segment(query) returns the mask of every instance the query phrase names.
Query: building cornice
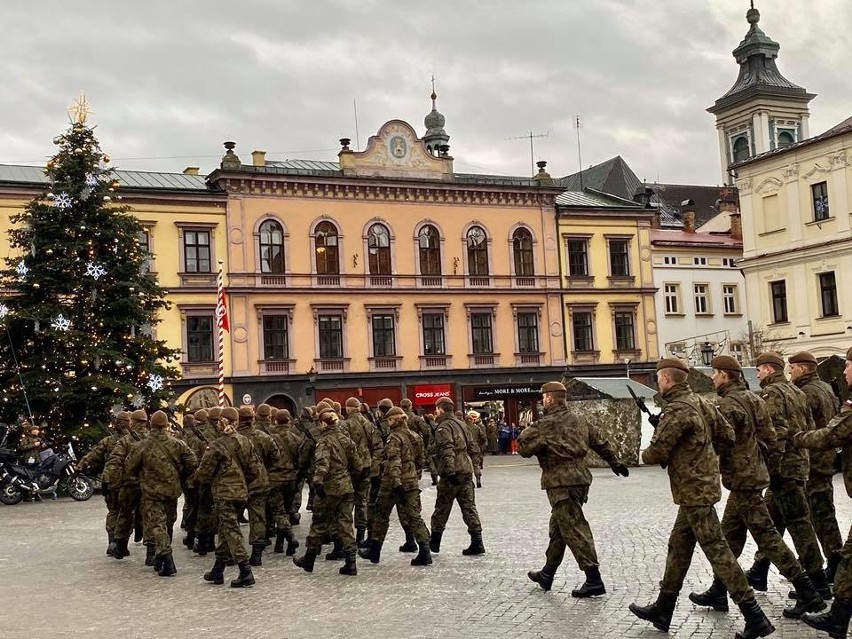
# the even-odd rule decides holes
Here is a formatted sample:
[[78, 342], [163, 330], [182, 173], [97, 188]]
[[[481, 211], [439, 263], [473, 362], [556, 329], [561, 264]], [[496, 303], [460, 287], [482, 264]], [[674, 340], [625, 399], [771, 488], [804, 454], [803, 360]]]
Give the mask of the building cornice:
[[743, 270], [752, 269], [769, 264], [774, 265], [799, 261], [824, 256], [827, 249], [831, 252], [838, 252], [852, 245], [852, 238], [844, 237], [792, 249], [788, 248], [746, 257], [737, 263]]

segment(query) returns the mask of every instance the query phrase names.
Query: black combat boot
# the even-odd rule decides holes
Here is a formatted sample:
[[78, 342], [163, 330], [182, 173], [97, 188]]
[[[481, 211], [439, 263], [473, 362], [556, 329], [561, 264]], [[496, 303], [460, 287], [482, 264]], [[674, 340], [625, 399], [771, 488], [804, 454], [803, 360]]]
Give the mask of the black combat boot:
[[436, 474], [432, 474], [431, 477], [431, 485], [436, 486], [438, 483], [438, 477]]
[[481, 477], [477, 477], [476, 480], [476, 488], [482, 488]]
[[262, 566], [262, 556], [265, 546], [262, 542], [259, 544], [252, 544], [252, 553], [249, 560], [249, 566]]
[[827, 633], [833, 639], [846, 639], [849, 625], [852, 614], [852, 601], [838, 598], [834, 600], [830, 610], [821, 614], [806, 613], [801, 616], [801, 620], [809, 626], [819, 631]]
[[585, 598], [594, 596], [598, 596], [606, 594], [606, 590], [600, 574], [599, 567], [595, 566], [585, 570], [586, 579], [580, 588], [572, 590], [572, 597], [579, 598]]
[[411, 553], [418, 552], [418, 546], [415, 540], [413, 532], [409, 531], [405, 531], [405, 543], [399, 547], [399, 552], [407, 553]]
[[751, 567], [745, 572], [749, 585], [756, 591], [766, 592], [768, 588], [767, 580], [770, 564], [770, 560], [765, 557], [755, 561]]
[[484, 554], [486, 553], [483, 543], [481, 530], [479, 532], [470, 532], [471, 542], [470, 546], [462, 551], [462, 554], [466, 556], [472, 556]]
[[287, 556], [291, 556], [295, 554], [296, 550], [299, 546], [299, 541], [295, 537], [292, 531], [285, 532], [285, 537], [287, 541], [286, 554]]
[[156, 548], [153, 544], [149, 543], [146, 546], [146, 551], [145, 566], [154, 566], [155, 559], [156, 553]]
[[216, 540], [215, 542], [216, 532], [208, 532], [205, 537], [205, 552], [215, 552], [216, 546]]
[[344, 558], [345, 563], [339, 570], [339, 574], [344, 575], [357, 576], [356, 553], [353, 549], [349, 551], [345, 551]]
[[220, 585], [224, 584], [224, 577], [225, 561], [216, 558], [213, 568], [208, 572], [203, 575], [203, 579], [208, 582], [210, 582], [215, 585]]
[[128, 547], [129, 539], [127, 538], [114, 538], [115, 550], [112, 556], [116, 559], [122, 559], [130, 555]]
[[692, 602], [700, 606], [712, 607], [713, 611], [728, 612], [729, 608], [726, 586], [718, 577], [714, 576], [713, 582], [708, 590], [702, 593], [690, 593], [689, 598]]
[[817, 591], [812, 581], [808, 576], [804, 574], [793, 580], [796, 594], [797, 603], [794, 607], [785, 609], [782, 613], [784, 617], [796, 619], [800, 618], [804, 612], [818, 612], [825, 609], [826, 605], [823, 599]]
[[753, 596], [752, 598], [739, 602], [738, 606], [745, 619], [745, 627], [743, 631], [735, 633], [735, 639], [756, 639], [770, 635], [775, 631], [775, 628], [763, 612]]
[[827, 560], [825, 572], [828, 583], [833, 584], [835, 580], [835, 576], [839, 565], [842, 559], [842, 556], [838, 550], [829, 555]]
[[180, 527], [181, 530], [186, 530], [186, 514], [184, 513], [183, 512], [179, 527]]
[[174, 576], [177, 572], [172, 553], [170, 552], [161, 558], [157, 557], [160, 562], [160, 568], [157, 574], [162, 577]]
[[343, 560], [345, 558], [343, 546], [342, 541], [338, 538], [333, 539], [333, 548], [331, 552], [325, 555], [325, 559], [331, 561]]
[[540, 571], [530, 571], [526, 574], [530, 580], [540, 585], [544, 591], [548, 591], [551, 589], [557, 567], [557, 566], [546, 564]]
[[307, 572], [313, 572], [315, 560], [319, 552], [317, 548], [308, 548], [302, 557], [293, 557], [293, 563]]
[[234, 588], [250, 587], [256, 583], [249, 563], [245, 561], [238, 562], [239, 572], [238, 577], [230, 582], [230, 586]]
[[424, 539], [418, 543], [419, 548], [417, 556], [411, 560], [410, 564], [413, 566], [425, 566], [433, 564], [428, 541]]
[[366, 527], [356, 527], [356, 546], [360, 548], [363, 544], [366, 537]]
[[813, 585], [824, 601], [828, 601], [833, 598], [833, 594], [824, 570], [821, 569], [808, 575], [813, 583]]
[[429, 543], [430, 551], [433, 553], [439, 553], [442, 539], [443, 531], [436, 531], [432, 530]]
[[113, 533], [108, 533], [108, 546], [106, 552], [106, 556], [114, 556], [116, 548], [115, 539]]
[[189, 530], [183, 539], [182, 544], [188, 548], [192, 549], [195, 544], [196, 534], [194, 530]]
[[360, 543], [356, 544], [359, 548], [368, 548], [370, 544], [371, 540], [371, 532], [368, 527], [365, 531], [365, 537]]
[[373, 540], [369, 540], [369, 545], [365, 548], [358, 549], [358, 554], [362, 559], [367, 559], [374, 564], [378, 564], [381, 557], [381, 550], [384, 542], [377, 542]]
[[153, 566], [154, 571], [159, 573], [160, 569], [161, 570], [165, 555], [156, 554], [154, 559]]
[[629, 609], [632, 613], [641, 619], [651, 622], [656, 629], [664, 632], [668, 632], [670, 626], [677, 600], [677, 595], [660, 592], [657, 599], [654, 603], [647, 606], [639, 606], [635, 604], [630, 604]]
[[273, 552], [281, 555], [284, 551], [284, 546], [285, 536], [283, 532], [278, 532], [276, 536], [276, 540], [274, 545]]

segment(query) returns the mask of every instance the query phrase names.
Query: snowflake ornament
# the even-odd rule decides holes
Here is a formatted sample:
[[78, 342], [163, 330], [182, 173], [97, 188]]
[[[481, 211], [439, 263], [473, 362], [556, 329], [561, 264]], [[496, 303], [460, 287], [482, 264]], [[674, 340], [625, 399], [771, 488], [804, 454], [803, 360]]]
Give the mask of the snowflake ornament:
[[85, 182], [87, 186], [94, 188], [99, 184], [99, 177], [91, 173], [87, 173], [85, 176]]
[[20, 262], [16, 269], [17, 274], [21, 277], [26, 277], [27, 273], [28, 275], [29, 270], [25, 263], [24, 262]]
[[63, 210], [68, 208], [72, 206], [73, 202], [72, 198], [68, 193], [62, 192], [53, 199], [52, 205], [56, 208]]
[[144, 397], [139, 393], [132, 398], [131, 403], [132, 406], [137, 409], [143, 407], [145, 403]]
[[152, 374], [149, 378], [147, 385], [150, 388], [152, 392], [156, 392], [162, 389], [163, 385], [163, 380], [162, 376], [156, 374]]
[[9, 310], [8, 306], [4, 304], [0, 304], [0, 319], [4, 318], [9, 314]]
[[52, 328], [56, 330], [66, 331], [70, 329], [71, 325], [70, 319], [64, 317], [61, 313], [51, 324]]
[[101, 265], [93, 262], [89, 262], [86, 266], [86, 276], [92, 277], [96, 280], [103, 276], [107, 273], [106, 269]]

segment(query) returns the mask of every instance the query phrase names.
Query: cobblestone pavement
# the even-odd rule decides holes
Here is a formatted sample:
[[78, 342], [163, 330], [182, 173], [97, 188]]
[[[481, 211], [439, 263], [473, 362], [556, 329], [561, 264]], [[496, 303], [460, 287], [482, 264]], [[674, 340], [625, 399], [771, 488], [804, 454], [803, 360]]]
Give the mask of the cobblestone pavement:
[[[607, 470], [597, 470], [586, 512], [595, 534], [608, 595], [590, 600], [573, 600], [569, 591], [583, 580], [569, 553], [549, 594], [527, 580], [526, 572], [543, 564], [549, 508], [539, 485], [539, 467], [517, 457], [488, 457], [478, 501], [488, 554], [473, 559], [460, 555], [469, 540], [456, 507], [452, 513], [441, 551], [430, 568], [409, 567], [411, 556], [396, 552], [404, 538], [394, 518], [379, 566], [360, 560], [357, 578], [337, 575], [338, 563], [319, 559], [313, 574], [304, 573], [282, 555], [264, 554], [264, 566], [255, 570], [257, 586], [243, 590], [208, 585], [200, 577], [212, 563], [212, 555], [199, 559], [180, 545], [181, 531], [176, 531], [175, 559], [179, 575], [161, 579], [143, 566], [144, 548], [132, 545], [130, 557], [119, 562], [105, 556], [104, 507], [99, 495], [82, 504], [67, 499], [0, 507], [0, 593], [5, 601], [0, 626], [1, 639], [75, 637], [196, 639], [211, 630], [218, 636], [236, 631], [251, 639], [348, 638], [512, 638], [659, 637], [658, 632], [628, 612], [628, 603], [653, 601], [663, 569], [668, 532], [675, 515], [665, 473], [658, 468], [633, 468], [629, 479], [619, 479]], [[694, 608], [685, 595], [710, 584], [711, 576], [706, 559], [698, 552], [677, 608], [671, 634], [678, 637], [731, 637], [743, 624], [735, 605], [727, 615]], [[770, 592], [757, 597], [778, 628], [774, 638], [819, 636], [802, 624], [780, 617], [789, 585], [772, 569]], [[852, 517], [852, 502], [846, 497], [838, 475], [835, 486], [841, 527], [845, 532]], [[424, 480], [423, 503], [428, 525], [436, 490]], [[307, 532], [308, 515], [296, 529], [301, 541]], [[747, 566], [754, 548], [750, 544], [741, 562]], [[230, 568], [225, 579], [233, 577], [237, 569]]]

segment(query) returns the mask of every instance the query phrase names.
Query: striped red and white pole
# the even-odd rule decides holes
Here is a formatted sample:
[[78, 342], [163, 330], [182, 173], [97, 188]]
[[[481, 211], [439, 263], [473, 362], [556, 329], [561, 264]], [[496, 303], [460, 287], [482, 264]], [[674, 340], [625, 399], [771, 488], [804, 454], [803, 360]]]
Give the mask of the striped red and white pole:
[[218, 407], [225, 407], [224, 366], [224, 335], [223, 316], [226, 311], [224, 304], [224, 284], [223, 261], [219, 259], [218, 263], [217, 286], [217, 306], [216, 310], [218, 331], [217, 354], [218, 366]]

